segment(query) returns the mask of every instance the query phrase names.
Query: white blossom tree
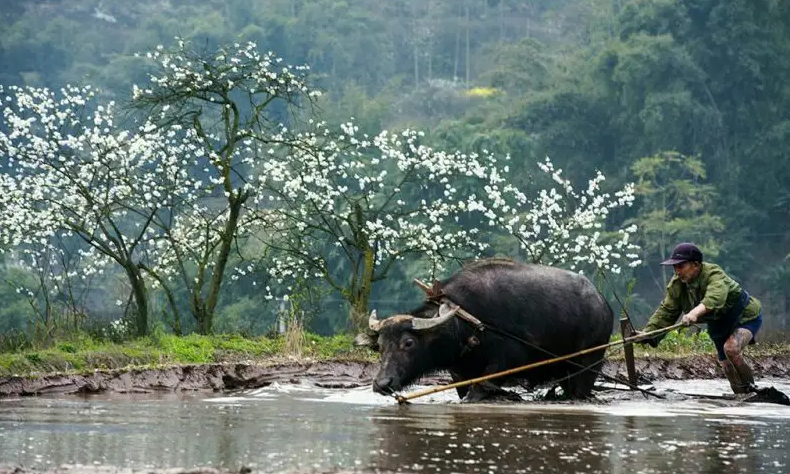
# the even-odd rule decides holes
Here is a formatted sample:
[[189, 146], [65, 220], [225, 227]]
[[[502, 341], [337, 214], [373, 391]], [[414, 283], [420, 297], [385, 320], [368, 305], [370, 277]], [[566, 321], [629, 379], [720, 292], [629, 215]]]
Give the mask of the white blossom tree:
[[[0, 86], [0, 95], [3, 99], [3, 121], [0, 127], [0, 154], [4, 157], [0, 170], [0, 246], [19, 250], [25, 257], [21, 261], [39, 265], [49, 251], [61, 261], [67, 252], [79, 252], [79, 271], [53, 276], [57, 278], [78, 276], [85, 278], [104, 273], [110, 264], [119, 266], [127, 277], [136, 307], [137, 335], [147, 334], [149, 297], [141, 264], [145, 258], [143, 250], [152, 233], [151, 222], [168, 215], [180, 199], [180, 189], [193, 189], [194, 184], [177, 158], [180, 154], [189, 152], [184, 140], [170, 133], [161, 134], [148, 122], [136, 133], [118, 129], [114, 122], [114, 103], [98, 105], [92, 88], [66, 87], [58, 93], [45, 89], [12, 87], [5, 89]], [[60, 244], [74, 237], [83, 244], [69, 249]]]
[[[176, 46], [170, 50], [160, 46], [145, 56], [156, 65], [147, 85], [134, 87], [131, 107], [145, 112], [149, 120], [157, 124], [157, 130], [171, 131], [176, 126], [191, 131], [196, 147], [180, 157], [190, 169], [197, 188], [201, 188], [203, 197], [167, 221], [154, 219], [154, 226], [158, 229], [157, 258], [144, 268], [165, 291], [172, 302], [174, 288], [180, 286], [188, 291], [190, 309], [197, 322], [198, 332], [205, 334], [212, 332], [214, 315], [232, 253], [241, 254], [244, 241], [260, 220], [259, 214], [247, 204], [256, 193], [256, 169], [260, 162], [271, 158], [261, 152], [262, 148], [300, 146], [290, 140], [288, 128], [279, 121], [294, 121], [297, 114], [289, 111], [294, 108], [309, 107], [319, 92], [308, 89], [306, 78], [307, 68], [283, 65], [273, 53], [261, 54], [254, 43], [236, 44], [210, 54], [196, 51], [190, 43], [177, 38]], [[171, 305], [177, 311], [174, 300]]]
[[295, 278], [322, 278], [343, 295], [351, 307], [351, 317], [356, 327], [365, 324], [372, 284], [386, 278], [394, 263], [410, 256], [426, 260], [438, 269], [444, 262], [476, 257], [494, 241], [493, 235], [504, 233], [518, 238], [530, 261], [552, 264], [568, 263], [572, 268], [586, 262], [620, 271], [619, 263], [631, 259], [630, 228], [619, 230], [617, 240], [609, 244], [601, 231], [610, 209], [632, 202], [631, 186], [611, 198], [598, 190], [602, 175], [592, 180], [586, 192], [579, 196], [548, 160], [543, 166], [563, 187], [564, 202], [556, 191], [541, 191], [537, 200], [531, 201], [507, 180], [509, 156], [498, 159], [486, 151], [479, 155], [439, 151], [419, 143], [423, 133], [409, 130], [396, 134], [383, 132], [374, 137], [358, 136], [358, 129], [351, 121], [334, 133], [318, 123], [316, 132], [299, 137], [307, 145], [281, 158], [265, 161], [259, 178], [261, 189], [255, 201], [269, 205], [267, 231], [263, 238], [271, 254], [270, 275], [284, 281]]
[[[270, 275], [283, 282], [295, 278], [322, 278], [343, 295], [352, 308], [352, 319], [357, 326], [365, 323], [372, 283], [385, 279], [394, 263], [415, 254], [438, 266], [449, 259], [470, 258], [489, 245], [476, 229], [468, 229], [459, 224], [459, 218], [476, 211], [465, 207], [465, 198], [459, 190], [464, 186], [482, 190], [486, 187], [497, 188], [506, 184], [493, 156], [438, 151], [418, 143], [422, 133], [408, 130], [398, 134], [383, 132], [374, 137], [357, 136], [358, 128], [349, 121], [336, 133], [317, 123], [316, 132], [300, 134], [299, 141], [305, 145], [282, 157], [264, 162], [257, 183], [261, 190], [254, 201], [267, 208], [267, 229], [262, 238], [271, 253]], [[338, 255], [347, 265], [335, 266]]]

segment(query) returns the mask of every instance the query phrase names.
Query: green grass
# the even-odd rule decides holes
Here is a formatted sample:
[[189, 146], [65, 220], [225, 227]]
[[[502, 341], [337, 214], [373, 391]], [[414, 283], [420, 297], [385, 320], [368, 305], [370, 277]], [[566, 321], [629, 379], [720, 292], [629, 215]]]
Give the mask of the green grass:
[[[18, 375], [31, 376], [60, 372], [85, 372], [100, 369], [121, 369], [129, 367], [157, 366], [227, 362], [262, 362], [290, 356], [284, 349], [284, 337], [245, 338], [237, 335], [189, 336], [179, 337], [155, 331], [151, 336], [121, 344], [97, 341], [85, 336], [80, 336], [56, 343], [51, 348], [13, 353], [0, 353], [0, 376]], [[307, 333], [304, 338], [301, 357], [316, 360], [344, 360], [377, 361], [379, 355], [369, 350], [353, 347], [353, 335], [340, 335], [325, 337]], [[658, 348], [635, 344], [635, 354], [636, 358], [645, 357], [673, 358], [716, 353], [713, 344], [706, 332], [692, 334], [686, 331], [674, 331], [664, 338]], [[761, 344], [747, 348], [747, 354], [754, 356], [790, 354], [790, 344]], [[622, 346], [618, 345], [608, 349], [607, 358], [617, 360], [623, 358]], [[621, 340], [619, 335], [612, 338], [612, 342]]]
[[[83, 338], [55, 343], [52, 348], [11, 353], [0, 353], [0, 376], [19, 375], [26, 376], [62, 372], [81, 372], [99, 369], [117, 369], [134, 366], [158, 366], [180, 364], [195, 364], [225, 362], [259, 362], [274, 358], [290, 356], [284, 350], [284, 341], [283, 337], [269, 338], [246, 338], [235, 335], [202, 336], [194, 334], [182, 337], [159, 333], [152, 336], [121, 344], [99, 342], [88, 338]], [[354, 347], [352, 335], [340, 335], [328, 337], [307, 334], [301, 357], [322, 360], [332, 359], [349, 360], [375, 360], [376, 354], [368, 350]]]

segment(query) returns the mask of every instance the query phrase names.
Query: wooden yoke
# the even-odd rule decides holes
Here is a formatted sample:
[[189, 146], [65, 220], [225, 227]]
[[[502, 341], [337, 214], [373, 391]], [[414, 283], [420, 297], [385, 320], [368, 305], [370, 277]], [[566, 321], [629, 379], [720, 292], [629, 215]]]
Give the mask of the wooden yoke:
[[[418, 279], [414, 279], [414, 282], [422, 289], [426, 292], [428, 299], [442, 303], [448, 304], [452, 307], [457, 307], [459, 306], [443, 294], [439, 280], [434, 280], [433, 286], [430, 286]], [[471, 314], [459, 307], [458, 311], [456, 313], [457, 316], [473, 325], [479, 331], [484, 331], [485, 325]]]

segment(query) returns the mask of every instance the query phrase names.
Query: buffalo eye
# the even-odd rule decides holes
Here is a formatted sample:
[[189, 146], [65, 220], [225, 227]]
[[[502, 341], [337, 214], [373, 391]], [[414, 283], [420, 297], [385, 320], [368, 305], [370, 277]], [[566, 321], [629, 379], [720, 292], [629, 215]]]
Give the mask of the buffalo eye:
[[413, 348], [415, 344], [415, 340], [411, 337], [406, 337], [401, 340], [400, 345], [400, 349], [403, 350], [409, 350]]

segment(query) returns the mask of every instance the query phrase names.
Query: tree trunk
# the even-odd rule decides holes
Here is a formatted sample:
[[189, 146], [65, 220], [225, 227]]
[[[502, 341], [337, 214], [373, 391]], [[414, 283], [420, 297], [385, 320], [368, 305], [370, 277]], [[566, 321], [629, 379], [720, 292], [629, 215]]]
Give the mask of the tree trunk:
[[136, 308], [135, 320], [136, 326], [136, 337], [145, 337], [148, 333], [148, 296], [147, 289], [139, 268], [131, 262], [125, 266], [125, 270], [128, 276], [135, 302]]
[[[221, 243], [213, 270], [206, 304], [199, 310], [198, 329], [199, 333], [205, 335], [211, 334], [213, 330], [213, 318], [215, 309], [218, 301], [225, 270], [228, 262], [239, 220], [242, 205], [246, 199], [246, 195], [242, 195], [230, 201], [230, 214], [221, 237]], [[201, 291], [197, 287], [195, 291]]]
[[358, 280], [354, 286], [357, 289], [351, 293], [352, 298], [351, 305], [351, 320], [353, 328], [358, 331], [364, 331], [367, 325], [370, 296], [372, 287], [372, 280], [375, 261], [373, 250], [369, 247], [365, 249], [363, 266], [364, 265], [363, 271], [357, 276]]
[[[169, 287], [168, 287], [163, 284], [161, 286], [166, 295], [170, 307], [173, 313], [173, 321], [171, 327], [175, 335], [182, 336], [182, 332], [180, 322], [180, 312], [177, 305], [173, 294]], [[163, 309], [162, 311], [166, 321], [166, 311]]]
[[359, 332], [364, 332], [367, 327], [369, 315], [368, 309], [369, 301], [369, 294], [366, 298], [359, 294], [351, 304], [351, 312], [350, 316], [353, 330]]
[[198, 313], [198, 319], [197, 332], [202, 335], [208, 335], [212, 333], [213, 327], [213, 314], [208, 311], [204, 309]]

